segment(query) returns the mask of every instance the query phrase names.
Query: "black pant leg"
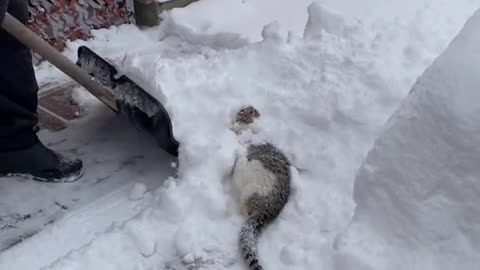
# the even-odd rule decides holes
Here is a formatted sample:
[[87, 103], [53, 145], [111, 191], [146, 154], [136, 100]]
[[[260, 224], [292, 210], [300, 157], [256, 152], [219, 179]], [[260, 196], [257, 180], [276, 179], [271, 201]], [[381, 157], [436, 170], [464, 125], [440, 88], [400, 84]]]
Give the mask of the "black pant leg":
[[[0, 151], [18, 149], [27, 147], [35, 143], [37, 137], [34, 128], [39, 120], [36, 113], [38, 102], [38, 87], [32, 63], [32, 55], [29, 49], [16, 40], [15, 38], [2, 29], [0, 29]], [[23, 23], [26, 23], [28, 19], [28, 0], [10, 0], [8, 10], [9, 13]]]

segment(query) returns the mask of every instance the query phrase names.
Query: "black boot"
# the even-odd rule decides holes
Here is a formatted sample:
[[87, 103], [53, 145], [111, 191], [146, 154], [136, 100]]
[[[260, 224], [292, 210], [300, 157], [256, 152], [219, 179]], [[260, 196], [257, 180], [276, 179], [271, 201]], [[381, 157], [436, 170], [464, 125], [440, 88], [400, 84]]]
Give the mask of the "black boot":
[[52, 182], [72, 182], [78, 179], [83, 173], [83, 168], [82, 161], [77, 159], [73, 159], [55, 152], [48, 148], [41, 142], [38, 139], [37, 142], [28, 148], [17, 150], [0, 152], [0, 177], [9, 177], [18, 176], [39, 181]]

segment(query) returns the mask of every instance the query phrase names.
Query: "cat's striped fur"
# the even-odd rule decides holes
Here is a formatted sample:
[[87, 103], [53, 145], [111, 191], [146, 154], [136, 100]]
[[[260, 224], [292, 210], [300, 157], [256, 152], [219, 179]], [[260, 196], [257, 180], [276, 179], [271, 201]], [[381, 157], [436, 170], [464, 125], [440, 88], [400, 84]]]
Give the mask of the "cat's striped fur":
[[[291, 180], [290, 163], [286, 156], [278, 149], [273, 145], [269, 143], [262, 144], [252, 144], [247, 146], [247, 151], [246, 156], [238, 159], [234, 167], [233, 174], [233, 183], [238, 193], [243, 212], [247, 215], [247, 219], [240, 232], [240, 246], [245, 260], [251, 270], [261, 270], [263, 269], [258, 260], [257, 243], [259, 237], [264, 228], [274, 220], [280, 213], [286, 204], [290, 194], [290, 184]], [[238, 133], [247, 128], [259, 114], [254, 108], [250, 106], [241, 110], [238, 114], [236, 120], [238, 127], [236, 131]]]

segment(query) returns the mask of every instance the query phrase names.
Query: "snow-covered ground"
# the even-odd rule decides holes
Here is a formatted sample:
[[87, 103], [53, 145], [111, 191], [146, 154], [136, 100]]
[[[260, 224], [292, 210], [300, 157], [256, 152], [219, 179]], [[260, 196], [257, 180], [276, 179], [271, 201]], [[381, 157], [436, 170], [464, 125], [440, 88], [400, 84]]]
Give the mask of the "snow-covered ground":
[[[98, 206], [97, 199], [105, 197], [114, 199], [119, 197], [123, 190], [128, 193], [130, 188], [136, 181], [145, 183], [149, 188], [156, 188], [165, 178], [176, 175], [170, 164], [175, 159], [153, 147], [149, 138], [138, 132], [127, 122], [117, 117], [92, 97], [85, 96], [84, 90], [79, 89], [74, 92], [85, 97], [78, 97], [89, 110], [88, 116], [80, 121], [74, 123], [66, 130], [54, 133], [46, 132], [41, 132], [41, 136], [47, 145], [56, 149], [79, 157], [84, 161], [85, 173], [81, 181], [61, 185], [16, 179], [1, 179], [0, 184], [0, 251], [19, 241], [36, 233], [46, 225], [56, 222], [67, 214], [66, 220], [71, 220], [76, 210], [93, 205]], [[135, 204], [120, 203], [126, 208], [119, 212], [128, 216], [136, 213], [128, 209], [134, 208]], [[122, 220], [122, 215], [117, 217], [112, 213], [105, 218], [109, 225], [112, 221]], [[64, 242], [58, 247], [60, 252], [69, 247]], [[53, 248], [49, 248], [47, 252], [51, 253]], [[81, 228], [86, 231], [91, 228]], [[102, 204], [101, 208], [107, 207]], [[70, 242], [75, 245], [79, 243]]]
[[[0, 254], [0, 269], [211, 269], [245, 269], [237, 245], [237, 237], [243, 219], [230, 191], [229, 174], [239, 143], [227, 126], [240, 105], [249, 104], [256, 106], [262, 115], [252, 139], [271, 141], [285, 152], [296, 168], [291, 199], [279, 218], [261, 237], [259, 247], [261, 262], [267, 269], [349, 269], [348, 263], [367, 269], [396, 269], [394, 264], [385, 268], [368, 252], [352, 259], [359, 246], [351, 242], [348, 250], [338, 255], [334, 243], [348, 229], [357, 203], [360, 209], [355, 219], [361, 226], [371, 210], [362, 198], [370, 195], [363, 188], [361, 174], [354, 194], [354, 182], [357, 172], [387, 120], [406, 96], [417, 78], [447, 46], [466, 21], [480, 6], [480, 2], [467, 0], [395, 1], [324, 1], [325, 5], [309, 5], [309, 1], [228, 1], [202, 0], [184, 8], [167, 13], [160, 27], [141, 31], [129, 25], [96, 31], [94, 40], [69, 44], [66, 54], [73, 59], [77, 46], [84, 44], [120, 65], [129, 76], [136, 79], [165, 105], [172, 118], [175, 135], [181, 144], [177, 176], [168, 178], [164, 171], [149, 166], [170, 166], [163, 156], [157, 160], [151, 148], [148, 156], [111, 177], [148, 184], [148, 192], [139, 183], [131, 193], [122, 191], [71, 214], [28, 240]], [[135, 135], [130, 134], [106, 144], [104, 140], [93, 140], [90, 150], [82, 150], [82, 133], [92, 137], [98, 129], [85, 119], [60, 135], [42, 134], [46, 138], [75, 134], [64, 147], [76, 147], [92, 170], [81, 182], [97, 178], [104, 165], [94, 163], [97, 144], [113, 148], [134, 143]], [[101, 121], [107, 113], [102, 104], [90, 100], [91, 122]], [[42, 83], [62, 78], [44, 63], [37, 71]], [[126, 155], [128, 148], [116, 152], [103, 147], [114, 165], [117, 156]], [[420, 258], [407, 269], [428, 265]], [[365, 239], [353, 234], [352, 238], [372, 242], [382, 234]], [[381, 216], [375, 214], [374, 218], [388, 231]], [[428, 260], [441, 256], [441, 252], [432, 252]], [[121, 134], [132, 132], [123, 126], [119, 126]], [[150, 168], [146, 174], [138, 172], [144, 165]], [[118, 223], [108, 227], [110, 217]], [[149, 148], [143, 144], [137, 151]]]

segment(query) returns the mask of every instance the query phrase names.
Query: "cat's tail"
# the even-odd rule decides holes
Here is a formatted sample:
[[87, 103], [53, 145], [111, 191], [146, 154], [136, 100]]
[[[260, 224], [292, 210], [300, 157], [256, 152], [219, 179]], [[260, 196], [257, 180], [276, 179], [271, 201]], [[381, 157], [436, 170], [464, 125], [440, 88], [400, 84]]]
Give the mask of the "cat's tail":
[[266, 218], [266, 214], [258, 213], [260, 214], [253, 215], [247, 219], [246, 223], [242, 226], [240, 234], [240, 246], [244, 259], [249, 267], [250, 270], [263, 270], [263, 267], [259, 263], [258, 259], [257, 244], [258, 238], [263, 229], [265, 225]]

